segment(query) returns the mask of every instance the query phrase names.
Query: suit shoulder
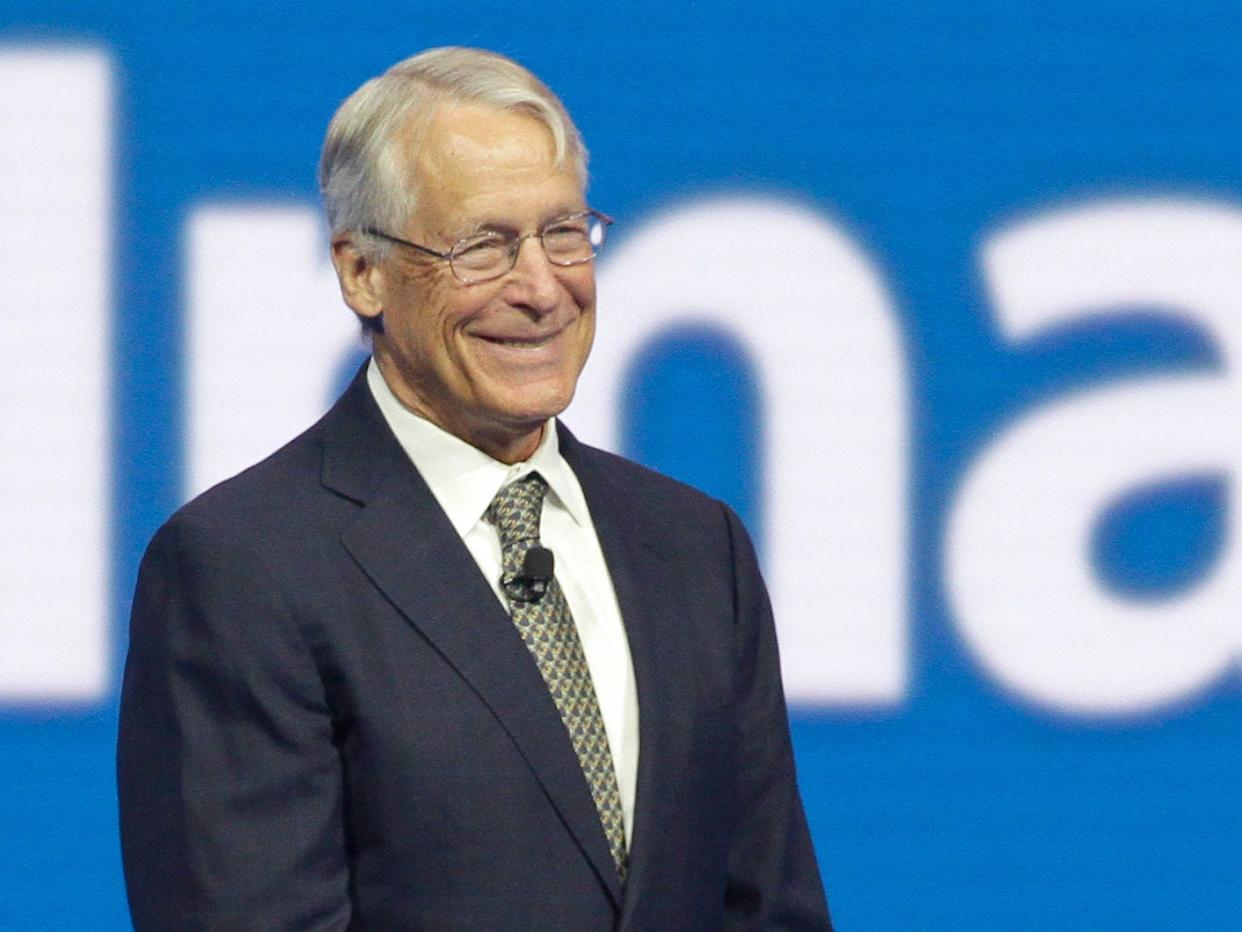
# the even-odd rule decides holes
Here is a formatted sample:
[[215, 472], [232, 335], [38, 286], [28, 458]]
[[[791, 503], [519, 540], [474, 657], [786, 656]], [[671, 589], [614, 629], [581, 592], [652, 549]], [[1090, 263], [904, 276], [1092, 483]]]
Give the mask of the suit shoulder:
[[722, 516], [732, 516], [733, 512], [727, 504], [692, 486], [613, 453], [581, 443], [570, 436], [566, 456], [582, 481], [583, 471], [603, 478], [622, 496], [636, 504], [642, 503], [656, 514], [675, 521], [692, 521], [697, 525], [707, 524], [719, 526]]
[[297, 506], [299, 498], [304, 497], [309, 489], [317, 489], [322, 460], [322, 439], [317, 424], [257, 463], [203, 491], [185, 504], [169, 519], [169, 523], [211, 524], [252, 523], [262, 516], [270, 516]]
[[323, 482], [325, 454], [332, 444], [326, 418], [254, 465], [200, 493], [173, 513], [156, 534], [148, 551], [157, 551], [171, 545], [181, 552], [226, 554], [260, 560], [277, 566], [299, 560], [310, 560], [330, 546], [357, 513], [357, 503], [328, 489]]
[[[169, 521], [208, 525], [239, 525], [252, 533], [264, 527], [276, 531], [304, 526], [305, 519], [315, 516], [334, 522], [341, 514], [352, 514], [351, 502], [385, 476], [395, 462], [405, 462], [404, 455], [370, 395], [363, 367], [343, 394], [315, 424], [258, 463], [204, 491], [181, 508]], [[328, 475], [335, 463], [335, 481]]]

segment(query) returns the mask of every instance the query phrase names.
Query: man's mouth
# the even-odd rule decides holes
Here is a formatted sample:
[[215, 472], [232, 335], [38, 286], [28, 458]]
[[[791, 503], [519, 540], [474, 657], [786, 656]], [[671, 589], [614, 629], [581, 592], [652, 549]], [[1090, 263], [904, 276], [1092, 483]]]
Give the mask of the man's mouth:
[[481, 339], [494, 344], [519, 348], [538, 348], [547, 344], [558, 335], [560, 331], [533, 337], [514, 337], [487, 335], [479, 335]]

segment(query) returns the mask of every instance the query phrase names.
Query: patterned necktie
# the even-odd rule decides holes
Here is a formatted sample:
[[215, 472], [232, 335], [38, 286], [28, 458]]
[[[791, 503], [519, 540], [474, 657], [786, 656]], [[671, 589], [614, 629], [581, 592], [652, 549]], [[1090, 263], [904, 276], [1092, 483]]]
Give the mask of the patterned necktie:
[[[533, 601], [511, 601], [511, 617], [533, 657], [567, 729], [593, 797], [614, 860], [623, 882], [626, 874], [626, 841], [615, 769], [594, 686], [573, 618], [558, 582], [553, 577], [542, 597]], [[504, 581], [520, 576], [526, 554], [538, 544], [541, 509], [547, 485], [537, 472], [502, 488], [489, 507], [485, 518], [497, 528], [501, 543]]]

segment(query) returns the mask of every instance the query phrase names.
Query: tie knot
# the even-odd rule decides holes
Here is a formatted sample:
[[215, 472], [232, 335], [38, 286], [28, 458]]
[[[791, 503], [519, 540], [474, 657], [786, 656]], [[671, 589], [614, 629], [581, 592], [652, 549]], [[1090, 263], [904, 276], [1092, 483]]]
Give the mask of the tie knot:
[[504, 549], [523, 541], [537, 541], [539, 537], [541, 508], [547, 485], [540, 473], [533, 472], [522, 479], [511, 483], [500, 490], [492, 501], [486, 513], [486, 519], [496, 527]]

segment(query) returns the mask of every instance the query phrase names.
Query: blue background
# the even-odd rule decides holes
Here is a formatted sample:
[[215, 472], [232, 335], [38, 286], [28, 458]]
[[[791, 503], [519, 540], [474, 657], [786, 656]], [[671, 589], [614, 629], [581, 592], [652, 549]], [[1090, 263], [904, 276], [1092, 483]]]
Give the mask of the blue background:
[[[967, 465], [1007, 419], [1064, 391], [1142, 373], [1220, 369], [1220, 356], [1203, 334], [1152, 315], [1065, 331], [1016, 353], [998, 343], [976, 273], [979, 240], [1012, 216], [1097, 195], [1172, 192], [1235, 200], [1242, 187], [1242, 10], [1233, 4], [1062, 3], [990, 4], [568, 4], [164, 4], [4, 0], [0, 41], [95, 42], [112, 53], [118, 74], [115, 258], [113, 606], [120, 668], [129, 595], [145, 541], [178, 502], [182, 478], [182, 224], [193, 205], [221, 198], [311, 202], [321, 134], [335, 106], [362, 81], [418, 49], [441, 44], [476, 44], [516, 56], [561, 94], [592, 148], [592, 202], [629, 225], [686, 195], [744, 190], [791, 195], [843, 220], [878, 261], [899, 308], [912, 384], [911, 688], [898, 709], [880, 712], [796, 708], [793, 721], [803, 791], [834, 915], [842, 929], [1233, 928], [1242, 923], [1242, 845], [1237, 802], [1242, 773], [1237, 677], [1184, 705], [1123, 722], [1064, 721], [1022, 704], [985, 679], [968, 658], [948, 616], [939, 570], [946, 506]], [[120, 871], [112, 764], [116, 692], [101, 706], [73, 711], [0, 710], [0, 924], [7, 928], [122, 928], [128, 923]], [[629, 453], [729, 499], [757, 526], [757, 451], [741, 458], [678, 458], [676, 425], [720, 393], [702, 443], [728, 449], [750, 435], [756, 381], [745, 356], [729, 341], [688, 331], [648, 355], [630, 385]], [[1103, 519], [1094, 542], [1100, 573], [1121, 590], [1158, 595], [1186, 585], [1209, 567], [1223, 537], [1224, 485], [1208, 476], [1130, 499]], [[684, 408], [663, 403], [671, 384], [690, 393]], [[772, 326], [807, 326], [794, 312]]]

